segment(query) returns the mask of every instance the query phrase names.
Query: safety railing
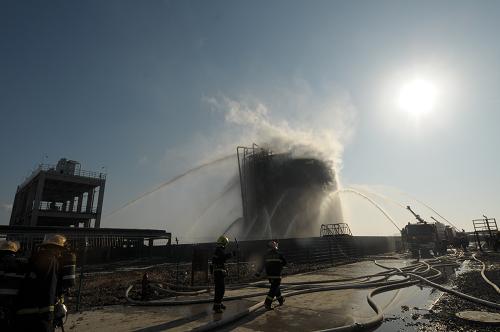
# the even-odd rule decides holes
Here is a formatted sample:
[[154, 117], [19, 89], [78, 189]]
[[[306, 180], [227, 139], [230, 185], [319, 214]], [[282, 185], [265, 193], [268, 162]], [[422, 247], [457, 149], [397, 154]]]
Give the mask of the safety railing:
[[102, 172], [91, 171], [83, 170], [79, 168], [76, 168], [67, 173], [66, 170], [62, 169], [58, 170], [56, 165], [48, 164], [40, 164], [36, 170], [33, 172], [44, 171], [45, 171], [57, 173], [63, 175], [76, 176], [80, 176], [90, 178], [104, 179], [106, 178], [106, 174]]
[[57, 169], [57, 166], [52, 164], [39, 164], [32, 172], [23, 182], [20, 186], [21, 188], [38, 174], [38, 173], [43, 171], [58, 174], [64, 176], [78, 176], [88, 178], [106, 180], [106, 173], [93, 171], [81, 170], [80, 168], [76, 168], [69, 171], [66, 169]]
[[42, 201], [39, 206], [39, 210], [42, 211], [54, 212], [67, 213], [92, 214], [98, 213], [97, 212], [97, 208], [93, 207], [87, 210], [87, 206], [83, 205], [80, 210], [79, 210], [77, 205], [75, 203], [73, 207], [69, 206], [71, 205], [66, 205], [62, 203], [58, 203]]
[[329, 236], [348, 235], [352, 235], [351, 231], [347, 223], [337, 223], [333, 224], [322, 224], [320, 230], [320, 237]]
[[474, 235], [476, 246], [481, 250], [483, 250], [483, 242], [492, 249], [496, 246], [495, 242], [500, 241], [499, 236], [498, 228], [496, 218], [489, 218], [483, 215], [483, 219], [473, 219]]

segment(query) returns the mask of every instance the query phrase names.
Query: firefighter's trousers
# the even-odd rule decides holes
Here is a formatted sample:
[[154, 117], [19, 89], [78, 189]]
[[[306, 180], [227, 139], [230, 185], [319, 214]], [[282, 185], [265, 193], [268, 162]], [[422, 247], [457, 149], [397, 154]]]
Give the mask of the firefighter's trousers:
[[225, 272], [223, 271], [214, 271], [214, 307], [220, 307], [225, 291]]
[[270, 307], [275, 297], [276, 297], [279, 302], [282, 303], [283, 299], [281, 293], [280, 286], [281, 282], [281, 278], [271, 278], [273, 279], [269, 279], [270, 285], [269, 291], [267, 296], [265, 302], [266, 307]]

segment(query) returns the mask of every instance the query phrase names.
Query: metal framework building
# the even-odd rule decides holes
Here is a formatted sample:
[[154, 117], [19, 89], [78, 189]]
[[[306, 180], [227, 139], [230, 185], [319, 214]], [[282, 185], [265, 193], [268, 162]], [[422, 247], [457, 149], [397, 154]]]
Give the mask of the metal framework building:
[[495, 218], [489, 218], [483, 214], [484, 219], [477, 219], [473, 220], [474, 234], [475, 239], [477, 247], [481, 250], [483, 250], [481, 242], [484, 242], [490, 249], [500, 245], [500, 237], [497, 223]]
[[10, 226], [42, 226], [91, 227], [99, 228], [100, 224], [106, 178], [106, 174], [101, 172], [94, 172], [82, 170], [78, 162], [62, 158], [56, 165], [40, 164], [26, 180], [17, 188], [10, 220]]
[[275, 153], [268, 149], [253, 144], [251, 147], [237, 147], [237, 153], [242, 200], [243, 217], [239, 223], [235, 224], [235, 229], [239, 229], [239, 238], [246, 239], [308, 237], [317, 235], [318, 229], [321, 224], [334, 222], [342, 220], [342, 211], [339, 197], [329, 195], [337, 189], [337, 180], [333, 169], [328, 162], [317, 158], [294, 156], [291, 152], [285, 153]]

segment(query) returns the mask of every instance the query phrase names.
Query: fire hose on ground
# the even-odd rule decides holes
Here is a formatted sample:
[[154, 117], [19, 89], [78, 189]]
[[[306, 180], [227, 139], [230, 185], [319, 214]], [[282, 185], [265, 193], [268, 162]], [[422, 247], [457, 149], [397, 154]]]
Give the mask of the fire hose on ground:
[[[367, 296], [368, 303], [377, 315], [366, 321], [353, 323], [349, 325], [327, 329], [320, 331], [356, 331], [378, 326], [383, 320], [383, 310], [378, 307], [373, 298], [374, 296], [388, 291], [409, 287], [420, 283], [424, 283], [432, 287], [474, 303], [498, 310], [500, 310], [500, 304], [488, 301], [441, 286], [432, 281], [442, 276], [437, 267], [456, 265], [456, 262], [440, 259], [429, 259], [400, 269], [386, 266], [374, 261], [377, 266], [387, 270], [376, 274], [345, 279], [334, 279], [317, 281], [289, 282], [282, 284], [283, 296], [291, 297], [309, 293], [347, 289], [361, 289], [374, 288]], [[197, 327], [192, 331], [210, 331], [234, 322], [250, 314], [259, 312], [264, 310], [264, 300], [232, 316]], [[142, 306], [169, 306], [210, 303], [213, 299], [200, 299], [173, 301], [169, 300], [147, 301], [138, 301], [130, 298], [129, 293], [135, 285], [130, 285], [126, 291], [125, 297], [130, 304]], [[236, 300], [266, 295], [267, 292], [255, 293], [225, 297], [226, 301]], [[242, 287], [262, 287], [267, 283], [260, 281], [252, 283], [238, 285]], [[198, 295], [200, 291], [196, 292], [175, 292], [181, 295]], [[155, 288], [167, 292], [172, 292], [159, 287]], [[394, 277], [403, 278], [396, 280], [388, 280]], [[338, 285], [322, 285], [328, 283], [335, 283]], [[426, 274], [434, 272], [431, 276]], [[352, 282], [356, 280], [362, 281]], [[376, 280], [370, 279], [379, 278]]]
[[[164, 300], [152, 301], [144, 301], [134, 300], [129, 297], [129, 293], [133, 289], [134, 285], [130, 285], [126, 291], [125, 296], [129, 304], [141, 306], [172, 306], [196, 304], [208, 303], [212, 302], [212, 298], [178, 301]], [[319, 286], [324, 283], [332, 283], [347, 282], [362, 279], [368, 280], [375, 277], [381, 277], [385, 280], [391, 271], [385, 271], [375, 274], [343, 279], [334, 279], [315, 281], [291, 282], [282, 284], [284, 290], [291, 286], [296, 289], [303, 285], [310, 285], [310, 287]], [[183, 287], [193, 291], [176, 291], [171, 288], [179, 288], [175, 285], [166, 283], [167, 289], [154, 285], [149, 285], [153, 288], [162, 292], [177, 295], [199, 295], [208, 291], [207, 289], [201, 289], [198, 287]], [[245, 287], [268, 288], [268, 283], [264, 281], [259, 281], [245, 284], [233, 285], [225, 288], [229, 289], [240, 289]], [[266, 292], [246, 294], [247, 295], [231, 296], [225, 297], [225, 301], [236, 300], [266, 295], [267, 291]], [[193, 289], [200, 289], [196, 291]], [[157, 284], [162, 284], [158, 282]]]
[[500, 288], [489, 279], [487, 278], [485, 274], [486, 266], [484, 262], [480, 260], [476, 257], [476, 254], [473, 254], [472, 257], [475, 260], [481, 263], [482, 265], [481, 275], [484, 280], [490, 285], [494, 288], [497, 293], [500, 294]]
[[[377, 316], [368, 321], [361, 323], [354, 323], [350, 325], [328, 329], [322, 331], [352, 331], [379, 325], [383, 320], [382, 311], [377, 306], [371, 297], [378, 293], [391, 290], [410, 286], [418, 282], [413, 282], [409, 283], [409, 279], [407, 276], [406, 279], [397, 281], [378, 284], [373, 283], [368, 287], [363, 287], [359, 285], [352, 286], [346, 285], [344, 287], [340, 286], [324, 286], [320, 288], [312, 289], [307, 289], [301, 292], [300, 291], [283, 294], [289, 297], [309, 293], [323, 291], [327, 291], [345, 289], [352, 289], [371, 288], [376, 286], [380, 286], [372, 291], [367, 298], [370, 305], [376, 312]], [[263, 309], [263, 302], [261, 302], [234, 316], [218, 321], [209, 323], [192, 330], [194, 331], [210, 331], [235, 321], [253, 312], [256, 312]], [[413, 271], [419, 270], [421, 266], [417, 266]], [[394, 268], [388, 268], [392, 270], [402, 271], [401, 270]], [[438, 270], [437, 278], [441, 274]], [[426, 268], [426, 272], [430, 269]]]

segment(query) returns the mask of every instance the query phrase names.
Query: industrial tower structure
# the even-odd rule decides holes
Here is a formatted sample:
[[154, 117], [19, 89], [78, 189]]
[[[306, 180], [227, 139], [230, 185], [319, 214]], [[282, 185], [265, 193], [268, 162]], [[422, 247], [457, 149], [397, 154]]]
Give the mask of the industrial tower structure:
[[10, 226], [51, 226], [99, 228], [103, 203], [106, 174], [101, 172], [93, 172], [81, 170], [80, 163], [63, 158], [55, 165], [40, 164], [26, 180], [17, 188], [10, 221]]
[[254, 144], [250, 147], [237, 147], [237, 152], [242, 200], [243, 218], [234, 225], [235, 229], [239, 229], [238, 237], [242, 239], [283, 238], [311, 237], [317, 235], [321, 225], [326, 224], [338, 223], [343, 220], [341, 203], [338, 195], [331, 195], [338, 187], [337, 179], [333, 168], [328, 162], [318, 158], [293, 156], [291, 152], [285, 153], [276, 153]]

